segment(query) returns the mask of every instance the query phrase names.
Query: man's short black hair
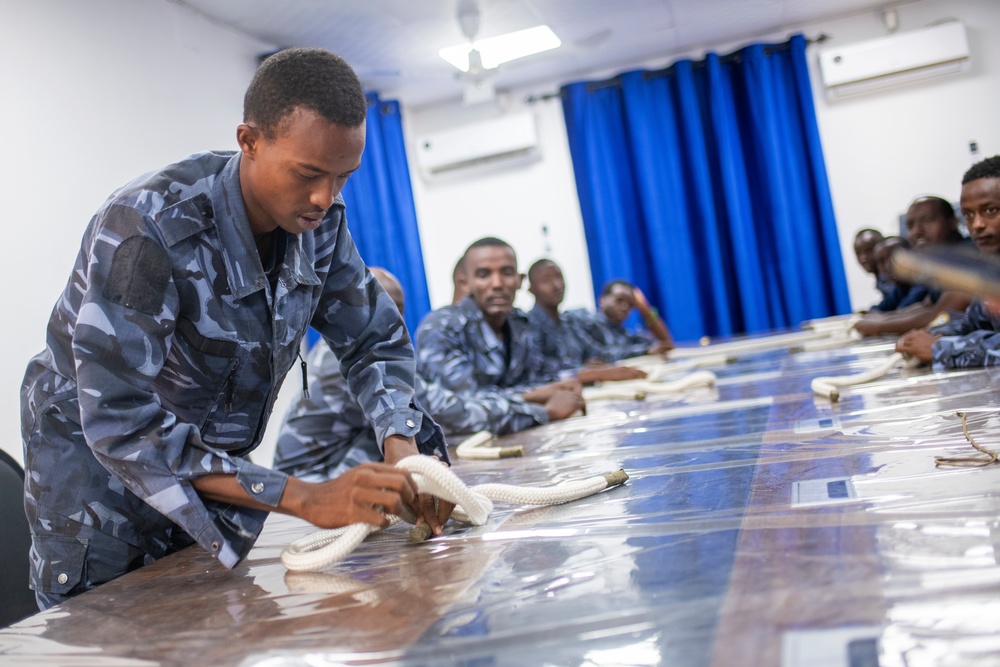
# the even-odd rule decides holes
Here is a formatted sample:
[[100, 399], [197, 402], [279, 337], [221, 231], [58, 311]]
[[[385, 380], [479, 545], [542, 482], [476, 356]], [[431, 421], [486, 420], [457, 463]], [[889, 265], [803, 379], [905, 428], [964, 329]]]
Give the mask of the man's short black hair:
[[469, 252], [474, 249], [484, 247], [505, 247], [511, 249], [512, 253], [515, 252], [512, 246], [508, 243], [498, 238], [489, 236], [481, 238], [469, 245], [465, 252], [460, 260], [460, 264], [464, 264]]
[[541, 269], [548, 265], [552, 265], [558, 267], [553, 260], [546, 258], [542, 258], [533, 263], [529, 268], [527, 275], [530, 283], [534, 283], [534, 278]]
[[947, 200], [938, 196], [923, 196], [914, 200], [909, 207], [920, 203], [929, 202], [939, 209], [938, 213], [943, 219], [948, 220], [957, 218], [953, 205]]
[[295, 108], [302, 107], [315, 111], [329, 122], [346, 127], [358, 127], [366, 120], [367, 102], [362, 85], [350, 65], [340, 57], [326, 50], [309, 48], [293, 48], [280, 51], [264, 59], [258, 68], [246, 92], [244, 100], [244, 123], [257, 127], [270, 140], [281, 133], [283, 122]]
[[606, 283], [601, 293], [601, 297], [608, 296], [616, 285], [620, 285], [625, 287], [630, 290], [634, 290], [634, 285], [631, 283], [623, 279], [615, 279]]
[[1000, 155], [987, 158], [975, 164], [963, 175], [962, 184], [963, 185], [969, 182], [983, 178], [1000, 178]]
[[873, 228], [865, 228], [858, 231], [855, 235], [855, 240], [856, 240], [865, 234], [876, 234], [879, 238], [883, 238], [883, 235], [880, 231]]

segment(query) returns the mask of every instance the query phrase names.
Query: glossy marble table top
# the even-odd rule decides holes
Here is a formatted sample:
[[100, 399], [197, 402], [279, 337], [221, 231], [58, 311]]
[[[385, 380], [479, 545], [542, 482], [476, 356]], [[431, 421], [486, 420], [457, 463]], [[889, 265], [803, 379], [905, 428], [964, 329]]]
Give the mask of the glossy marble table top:
[[894, 371], [869, 385], [847, 389], [838, 404], [812, 395], [811, 378], [865, 371], [891, 353], [885, 340], [811, 352], [759, 350], [710, 368], [718, 377], [717, 385], [680, 395], [589, 404], [588, 414], [502, 439], [526, 447], [524, 459], [455, 462], [454, 470], [468, 483], [548, 484], [623, 468], [632, 476], [627, 484], [590, 498], [554, 507], [530, 508], [499, 504], [485, 527], [450, 524], [444, 536], [420, 545], [409, 544], [404, 525], [382, 533], [326, 572], [295, 575], [278, 560], [283, 545], [316, 529], [300, 521], [273, 514], [249, 559], [230, 572], [199, 547], [189, 548], [0, 632], [0, 665], [437, 665], [870, 665], [999, 664], [1000, 651], [1000, 468], [938, 468], [935, 455], [972, 455], [955, 412], [967, 411], [970, 432], [984, 445], [1000, 448], [997, 383], [1000, 371], [980, 370], [933, 374], [927, 369]]

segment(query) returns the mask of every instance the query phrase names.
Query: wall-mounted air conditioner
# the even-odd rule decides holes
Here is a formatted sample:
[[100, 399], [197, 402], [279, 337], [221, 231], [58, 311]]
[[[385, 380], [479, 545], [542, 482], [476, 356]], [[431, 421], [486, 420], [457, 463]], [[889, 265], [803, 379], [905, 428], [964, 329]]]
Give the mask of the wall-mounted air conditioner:
[[540, 158], [540, 151], [535, 119], [533, 113], [514, 113], [483, 121], [467, 124], [420, 136], [416, 143], [416, 157], [422, 173], [427, 177], [434, 177], [475, 167], [523, 162]]
[[964, 24], [959, 21], [949, 21], [918, 30], [891, 34], [885, 37], [837, 47], [829, 47], [819, 52], [820, 71], [829, 98], [834, 99], [962, 71], [968, 68], [970, 53]]

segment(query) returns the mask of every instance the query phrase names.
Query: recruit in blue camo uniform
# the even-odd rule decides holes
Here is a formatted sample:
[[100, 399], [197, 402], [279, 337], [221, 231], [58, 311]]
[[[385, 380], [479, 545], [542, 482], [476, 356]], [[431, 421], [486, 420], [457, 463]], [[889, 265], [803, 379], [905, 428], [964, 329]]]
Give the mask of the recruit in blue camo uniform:
[[[307, 357], [309, 372], [309, 392], [296, 400], [290, 409], [278, 437], [274, 462], [274, 468], [308, 481], [330, 479], [363, 462], [382, 460], [374, 433], [359, 406], [352, 396], [346, 380], [340, 371], [340, 362], [324, 341], [319, 340]], [[428, 383], [416, 375], [416, 401], [448, 435], [461, 435], [487, 430], [496, 435], [517, 432], [549, 421], [545, 407], [496, 392], [480, 392], [474, 397], [463, 397], [435, 383]]]
[[[441, 430], [413, 404], [414, 364], [412, 345], [395, 305], [366, 268], [351, 239], [339, 191], [349, 165], [359, 163], [363, 148], [365, 101], [360, 84], [340, 58], [318, 49], [291, 49], [266, 60], [253, 80], [284, 67], [310, 67], [354, 78], [340, 98], [352, 107], [356, 125], [341, 126], [309, 107], [281, 113], [291, 129], [271, 140], [250, 122], [236, 128], [242, 151], [201, 153], [141, 177], [112, 194], [89, 223], [73, 270], [49, 320], [46, 349], [29, 362], [21, 392], [26, 475], [26, 510], [32, 531], [31, 585], [44, 608], [197, 541], [227, 567], [234, 567], [251, 549], [270, 507], [277, 508], [290, 481], [286, 474], [253, 464], [247, 456], [259, 443], [283, 378], [294, 362], [309, 324], [327, 339], [343, 363], [350, 386], [381, 443], [414, 437], [421, 452], [446, 457]], [[301, 185], [281, 160], [306, 146], [315, 154], [314, 167], [337, 170], [314, 184]], [[372, 472], [329, 487], [295, 487], [311, 495], [404, 477], [404, 473]], [[330, 517], [341, 511], [376, 514], [352, 504], [349, 510], [302, 505], [300, 509]], [[260, 510], [208, 498], [235, 495]], [[194, 487], [204, 482], [215, 486], [204, 496]], [[271, 243], [266, 254], [259, 249], [261, 239]], [[279, 102], [294, 97], [280, 92]]]
[[932, 334], [942, 336], [934, 342], [932, 349], [932, 367], [935, 371], [953, 368], [968, 368], [1000, 365], [1000, 317], [989, 315], [982, 301], [977, 299], [972, 302], [963, 317], [954, 319], [943, 325], [930, 330]]

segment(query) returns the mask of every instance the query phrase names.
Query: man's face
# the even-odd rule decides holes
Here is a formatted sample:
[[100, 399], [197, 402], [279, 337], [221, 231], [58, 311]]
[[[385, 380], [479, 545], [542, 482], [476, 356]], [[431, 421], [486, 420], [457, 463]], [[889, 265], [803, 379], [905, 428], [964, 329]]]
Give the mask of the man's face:
[[893, 280], [898, 282], [898, 278], [893, 271], [893, 266], [891, 261], [893, 252], [902, 245], [898, 241], [892, 240], [887, 240], [877, 244], [873, 252], [878, 266], [879, 273], [889, 280]]
[[854, 244], [854, 249], [858, 262], [867, 273], [875, 274], [878, 270], [877, 261], [874, 254], [875, 245], [882, 240], [882, 236], [870, 231], [863, 233], [856, 237]]
[[945, 242], [954, 232], [957, 222], [952, 216], [944, 216], [940, 205], [933, 201], [921, 201], [910, 206], [905, 217], [905, 224], [907, 231], [907, 239], [912, 247], [916, 248], [937, 245]]
[[634, 305], [634, 299], [632, 291], [629, 287], [619, 284], [614, 284], [609, 293], [601, 297], [600, 302], [600, 306], [602, 311], [609, 321], [615, 324], [619, 324], [625, 320]]
[[547, 263], [537, 268], [529, 289], [539, 305], [549, 308], [557, 308], [562, 303], [565, 293], [565, 284], [563, 275], [559, 267], [552, 263]]
[[969, 182], [963, 185], [960, 200], [962, 213], [965, 218], [971, 236], [981, 252], [989, 254], [1000, 254], [1000, 178], [981, 178]]
[[512, 310], [514, 298], [522, 283], [523, 276], [517, 272], [515, 252], [510, 248], [505, 246], [484, 246], [470, 249], [466, 255], [466, 272], [469, 291], [477, 305], [487, 318], [502, 322]]
[[275, 137], [268, 140], [258, 129], [240, 124], [237, 135], [243, 155], [240, 170], [240, 182], [253, 234], [267, 233], [279, 227], [294, 234], [316, 229], [351, 174], [359, 168], [365, 144], [365, 124], [351, 128], [330, 123], [315, 111], [298, 107], [286, 117]]

